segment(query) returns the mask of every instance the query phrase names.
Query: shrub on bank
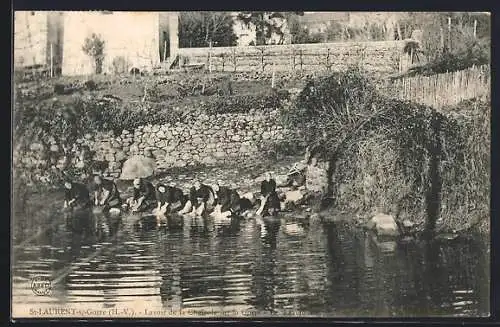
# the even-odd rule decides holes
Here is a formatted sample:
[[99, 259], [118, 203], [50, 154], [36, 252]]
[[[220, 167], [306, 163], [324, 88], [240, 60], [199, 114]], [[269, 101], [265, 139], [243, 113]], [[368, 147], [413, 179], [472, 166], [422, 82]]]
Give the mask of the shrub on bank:
[[201, 107], [203, 111], [210, 115], [225, 113], [248, 113], [252, 111], [263, 111], [274, 110], [282, 107], [284, 101], [289, 100], [289, 93], [285, 91], [270, 90], [261, 94], [240, 95], [221, 97], [214, 97], [203, 103]]
[[398, 76], [398, 78], [420, 75], [426, 76], [463, 70], [475, 66], [490, 65], [491, 60], [490, 56], [491, 46], [489, 40], [475, 40], [455, 52], [445, 52], [428, 63], [410, 68], [405, 74]]
[[284, 121], [291, 127], [304, 131], [303, 135], [314, 156], [330, 162], [328, 193], [334, 200], [335, 208], [352, 216], [368, 218], [376, 212], [381, 211], [395, 215], [399, 220], [408, 219], [416, 223], [425, 223], [428, 228], [433, 230], [436, 225], [450, 229], [460, 229], [468, 227], [476, 222], [476, 218], [487, 219], [489, 184], [489, 137], [484, 127], [488, 119], [488, 104], [475, 102], [473, 115], [460, 115], [444, 114], [423, 105], [386, 98], [376, 93], [373, 86], [360, 70], [351, 69], [345, 72], [310, 81], [289, 110], [283, 110]]
[[291, 156], [295, 156], [299, 154], [304, 153], [305, 149], [305, 143], [297, 142], [293, 135], [288, 134], [288, 139], [280, 141], [272, 141], [266, 144], [261, 144], [261, 150], [267, 158], [278, 161], [284, 157]]
[[[467, 217], [471, 225], [477, 226], [479, 230], [485, 232], [489, 230], [490, 206], [491, 165], [490, 148], [491, 141], [490, 126], [490, 113], [491, 107], [488, 102], [472, 99], [460, 103], [452, 108], [447, 108], [447, 117], [455, 122], [460, 127], [456, 134], [457, 139], [454, 143], [455, 148], [444, 148], [447, 154], [448, 160], [444, 161], [441, 172], [443, 181], [442, 193], [447, 195], [441, 199], [441, 217], [448, 219], [453, 226], [459, 226], [463, 221], [463, 217]], [[461, 169], [452, 169], [458, 163]]]

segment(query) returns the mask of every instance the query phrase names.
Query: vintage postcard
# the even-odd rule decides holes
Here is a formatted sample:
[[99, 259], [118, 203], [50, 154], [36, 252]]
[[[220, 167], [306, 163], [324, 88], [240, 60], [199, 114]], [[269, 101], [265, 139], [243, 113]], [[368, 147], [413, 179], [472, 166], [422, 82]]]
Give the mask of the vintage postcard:
[[487, 12], [239, 12], [18, 11], [14, 11], [14, 58], [11, 250], [11, 319], [32, 318], [190, 318], [337, 317], [486, 317], [490, 316], [490, 16]]

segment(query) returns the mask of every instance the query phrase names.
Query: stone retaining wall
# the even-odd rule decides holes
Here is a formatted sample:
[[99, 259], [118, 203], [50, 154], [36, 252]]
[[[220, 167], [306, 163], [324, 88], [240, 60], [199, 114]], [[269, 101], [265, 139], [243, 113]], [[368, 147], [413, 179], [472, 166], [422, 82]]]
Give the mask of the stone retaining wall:
[[[245, 114], [234, 114], [200, 115], [182, 122], [142, 126], [134, 130], [123, 130], [120, 135], [114, 135], [112, 131], [87, 134], [77, 140], [76, 153], [73, 163], [78, 167], [78, 161], [84, 161], [81, 150], [87, 146], [93, 155], [90, 159], [94, 161], [101, 161], [108, 165], [104, 175], [116, 177], [120, 175], [123, 162], [128, 158], [137, 154], [149, 156], [154, 158], [158, 171], [174, 167], [183, 167], [204, 165], [211, 166], [222, 164], [238, 164], [250, 160], [258, 160], [263, 157], [272, 144], [285, 140], [288, 132], [281, 126], [278, 111], [274, 110], [267, 112], [256, 112]], [[53, 151], [61, 147], [53, 146], [48, 149], [32, 146], [32, 150], [24, 157], [31, 167], [40, 163], [40, 152], [48, 151], [51, 156], [57, 155], [56, 161], [61, 161], [65, 154]]]
[[213, 71], [245, 72], [254, 71], [286, 71], [303, 70], [307, 71], [328, 70], [337, 71], [342, 70], [353, 64], [358, 64], [370, 71], [397, 72], [408, 57], [402, 52], [406, 41], [371, 41], [367, 42], [344, 42], [309, 44], [276, 45], [256, 46], [226, 47], [200, 48], [181, 48], [177, 53], [191, 63], [203, 63]]

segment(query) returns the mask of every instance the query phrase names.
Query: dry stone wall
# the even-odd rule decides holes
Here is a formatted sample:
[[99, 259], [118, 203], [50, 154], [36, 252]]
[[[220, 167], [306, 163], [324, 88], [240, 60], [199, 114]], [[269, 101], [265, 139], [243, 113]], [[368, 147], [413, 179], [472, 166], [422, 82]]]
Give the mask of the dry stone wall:
[[185, 48], [179, 49], [179, 55], [184, 58], [190, 63], [205, 63], [206, 67], [214, 71], [242, 72], [257, 71], [292, 71], [297, 70], [312, 71], [325, 70], [340, 71], [352, 65], [360, 64], [365, 70], [388, 73], [398, 71], [405, 58], [403, 51], [405, 41], [373, 41], [371, 42], [348, 42], [281, 45], [230, 47], [198, 48]]
[[275, 142], [285, 140], [288, 132], [280, 125], [278, 110], [267, 112], [261, 112], [250, 114], [232, 114], [200, 115], [192, 120], [172, 124], [168, 123], [160, 125], [146, 125], [130, 131], [125, 130], [119, 135], [115, 135], [111, 132], [98, 132], [94, 135], [88, 134], [78, 140], [79, 144], [86, 145], [95, 153], [93, 159], [97, 161], [104, 161], [108, 163], [107, 175], [116, 177], [120, 175], [123, 162], [132, 155], [140, 154], [153, 157], [159, 170], [175, 167], [182, 167], [204, 165], [210, 166], [226, 163], [237, 164], [249, 160], [258, 160], [264, 155], [266, 147]]

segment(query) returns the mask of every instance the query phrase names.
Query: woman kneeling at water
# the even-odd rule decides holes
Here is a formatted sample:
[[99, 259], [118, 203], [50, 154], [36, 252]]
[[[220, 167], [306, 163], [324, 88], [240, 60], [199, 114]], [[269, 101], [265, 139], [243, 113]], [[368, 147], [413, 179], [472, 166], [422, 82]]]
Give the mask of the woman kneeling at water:
[[271, 175], [268, 171], [265, 175], [265, 180], [261, 184], [261, 203], [260, 207], [257, 211], [257, 215], [266, 216], [270, 215], [275, 216], [279, 212], [281, 207], [280, 202], [278, 195], [276, 191], [276, 180], [272, 179]]
[[185, 204], [186, 200], [182, 190], [172, 185], [168, 186], [162, 184], [158, 184], [156, 188], [156, 197], [158, 205], [153, 211], [153, 214], [157, 216], [157, 221], [159, 225], [161, 217], [165, 216], [167, 212], [174, 212], [182, 208]]
[[66, 179], [64, 183], [65, 189], [65, 195], [64, 208], [79, 209], [90, 208], [90, 196], [89, 192], [87, 188], [84, 184], [79, 183]]
[[116, 185], [112, 180], [105, 179], [98, 175], [95, 175], [92, 189], [94, 194], [94, 204], [97, 206], [103, 206], [103, 213], [109, 213], [110, 209], [119, 209], [122, 204], [122, 201], [120, 197], [120, 194]]
[[215, 202], [215, 196], [212, 188], [204, 184], [202, 184], [198, 181], [195, 181], [194, 186], [190, 190], [189, 200], [186, 204], [184, 208], [178, 213], [183, 214], [188, 214], [195, 216], [201, 216], [207, 212], [211, 210]]
[[72, 225], [73, 231], [81, 232], [85, 231], [92, 234], [92, 228], [90, 211], [91, 205], [90, 195], [87, 187], [83, 184], [66, 179], [64, 183], [65, 191], [64, 209], [69, 210], [73, 216], [72, 219]]
[[216, 199], [217, 204], [214, 209], [213, 215], [219, 215], [222, 217], [227, 217], [239, 213], [240, 205], [240, 197], [237, 191], [228, 187], [222, 186], [215, 184], [214, 188]]
[[134, 193], [133, 197], [129, 198], [127, 202], [132, 213], [133, 212], [144, 212], [153, 209], [156, 204], [155, 191], [153, 184], [140, 178], [134, 180], [133, 184], [134, 186]]

